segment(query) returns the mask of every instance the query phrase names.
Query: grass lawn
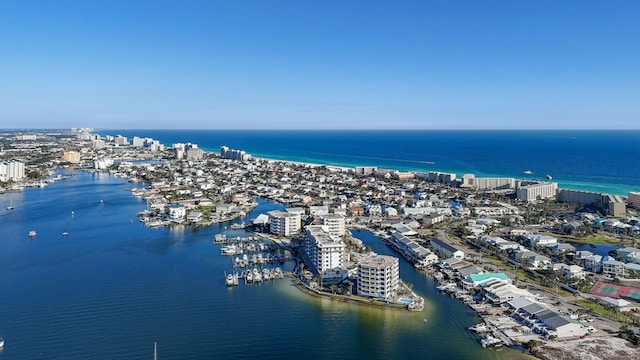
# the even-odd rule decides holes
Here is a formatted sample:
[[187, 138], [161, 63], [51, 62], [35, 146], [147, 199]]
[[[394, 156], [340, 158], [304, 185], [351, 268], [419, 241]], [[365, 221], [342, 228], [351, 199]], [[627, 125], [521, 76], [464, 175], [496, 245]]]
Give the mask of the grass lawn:
[[624, 239], [602, 234], [593, 234], [588, 236], [582, 237], [577, 237], [569, 235], [550, 233], [546, 232], [542, 232], [541, 235], [547, 235], [555, 237], [562, 241], [580, 243], [601, 245], [618, 246], [624, 246], [632, 244], [632, 241], [628, 239]]
[[588, 309], [598, 314], [610, 319], [621, 322], [634, 323], [632, 322], [640, 323], [640, 320], [631, 315], [624, 314], [596, 303], [585, 299], [575, 300], [573, 303], [583, 308]]

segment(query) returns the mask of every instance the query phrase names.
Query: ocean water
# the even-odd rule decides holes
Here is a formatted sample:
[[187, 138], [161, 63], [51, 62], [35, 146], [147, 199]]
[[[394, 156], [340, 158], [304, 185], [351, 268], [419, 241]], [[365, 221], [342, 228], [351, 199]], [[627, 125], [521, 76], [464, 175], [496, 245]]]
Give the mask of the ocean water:
[[[270, 283], [229, 288], [224, 285], [224, 272], [231, 268], [231, 259], [220, 255], [220, 246], [211, 242], [215, 234], [227, 231], [228, 224], [197, 228], [180, 227], [151, 229], [139, 224], [135, 214], [146, 207], [145, 201], [131, 196], [129, 188], [135, 185], [105, 174], [82, 172], [66, 172], [66, 179], [43, 188], [0, 194], [0, 226], [3, 230], [0, 239], [0, 330], [6, 346], [0, 352], [0, 360], [45, 359], [153, 359], [153, 342], [157, 342], [159, 359], [270, 359], [293, 358], [319, 359], [511, 359], [522, 356], [517, 351], [483, 349], [465, 328], [479, 321], [479, 317], [463, 304], [437, 292], [432, 281], [401, 258], [400, 265], [401, 277], [426, 299], [426, 310], [419, 313], [375, 309], [310, 297], [295, 289], [287, 279]], [[354, 234], [379, 253], [394, 254], [379, 239], [367, 232], [359, 231]], [[283, 206], [263, 200], [249, 218]], [[37, 230], [36, 238], [26, 236], [30, 230]], [[4, 210], [11, 200], [16, 210]]]
[[439, 171], [456, 173], [460, 176], [471, 172], [478, 177], [496, 176], [546, 180], [548, 174], [563, 188], [601, 192], [626, 196], [629, 191], [640, 191], [640, 130], [593, 131], [579, 130], [429, 131], [424, 130], [408, 131], [280, 131], [186, 130], [103, 130], [96, 133], [114, 135], [151, 137], [168, 146], [174, 143], [192, 142], [207, 150], [217, 152], [222, 144], [234, 149], [244, 150], [257, 157], [350, 167], [362, 165], [404, 171]]

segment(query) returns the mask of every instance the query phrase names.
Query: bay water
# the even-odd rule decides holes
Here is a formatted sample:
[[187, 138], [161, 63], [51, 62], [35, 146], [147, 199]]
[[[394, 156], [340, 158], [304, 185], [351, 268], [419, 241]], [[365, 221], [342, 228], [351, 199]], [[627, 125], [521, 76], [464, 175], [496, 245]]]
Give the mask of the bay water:
[[[220, 255], [220, 246], [212, 243], [213, 236], [218, 233], [241, 234], [228, 230], [229, 223], [206, 227], [147, 228], [137, 221], [135, 213], [146, 208], [144, 200], [132, 196], [129, 190], [133, 184], [106, 174], [79, 171], [62, 173], [65, 179], [44, 187], [0, 194], [0, 331], [6, 342], [0, 353], [0, 360], [41, 359], [152, 359], [154, 342], [158, 343], [158, 359], [214, 359], [218, 358], [261, 359], [301, 358], [313, 359], [510, 359], [523, 356], [518, 351], [507, 349], [483, 349], [466, 328], [481, 320], [467, 306], [438, 292], [431, 280], [400, 257], [401, 278], [412, 284], [415, 291], [427, 300], [424, 312], [408, 312], [372, 308], [311, 297], [299, 291], [286, 279], [258, 285], [242, 285], [227, 289], [223, 274], [231, 269], [231, 258]], [[381, 254], [395, 254], [376, 237], [366, 231], [355, 231], [354, 235]], [[283, 208], [278, 204], [262, 200], [248, 219], [270, 210]], [[4, 210], [11, 200], [16, 210]], [[26, 236], [31, 229], [38, 233], [34, 238]]]

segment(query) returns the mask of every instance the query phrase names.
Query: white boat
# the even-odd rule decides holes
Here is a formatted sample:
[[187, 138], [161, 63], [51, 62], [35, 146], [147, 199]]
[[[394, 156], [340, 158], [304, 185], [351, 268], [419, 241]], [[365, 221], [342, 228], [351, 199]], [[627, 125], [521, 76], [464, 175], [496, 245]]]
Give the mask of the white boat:
[[490, 330], [486, 325], [485, 323], [479, 323], [475, 325], [469, 327], [469, 330], [473, 332], [480, 333], [489, 332]]
[[38, 233], [34, 230], [30, 230], [32, 231], [29, 231], [28, 236], [31, 237], [35, 237], [37, 234]]
[[2, 349], [4, 345], [4, 341], [1, 335], [0, 338], [0, 349]]
[[499, 347], [503, 345], [503, 342], [499, 339], [491, 335], [487, 335], [487, 336], [482, 339], [481, 338], [481, 343], [482, 347]]
[[63, 236], [67, 236], [70, 234], [67, 232], [63, 232], [62, 234]]
[[261, 272], [256, 268], [254, 268], [253, 271], [253, 280], [256, 282], [261, 282], [263, 280]]
[[228, 245], [222, 246], [221, 250], [221, 254], [224, 255], [234, 255], [242, 253], [242, 251], [241, 247], [235, 244], [230, 244], [232, 245]]
[[227, 286], [233, 286], [234, 284], [234, 278], [233, 274], [228, 274], [226, 277], [226, 278], [225, 282]]
[[243, 223], [239, 224], [232, 224], [231, 227], [232, 230], [236, 230], [245, 228], [245, 224]]
[[14, 208], [12, 204], [12, 198], [10, 201], [10, 205], [6, 207], [6, 210], [14, 210]]

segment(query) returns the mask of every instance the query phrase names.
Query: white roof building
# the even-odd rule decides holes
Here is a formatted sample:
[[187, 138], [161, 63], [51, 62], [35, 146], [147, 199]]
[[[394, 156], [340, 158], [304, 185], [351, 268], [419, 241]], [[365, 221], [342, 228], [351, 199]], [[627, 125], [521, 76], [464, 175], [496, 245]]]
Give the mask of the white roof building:
[[357, 287], [357, 292], [359, 296], [365, 296], [384, 300], [388, 300], [396, 294], [399, 286], [399, 262], [397, 258], [390, 256], [374, 254], [364, 259], [358, 264]]

